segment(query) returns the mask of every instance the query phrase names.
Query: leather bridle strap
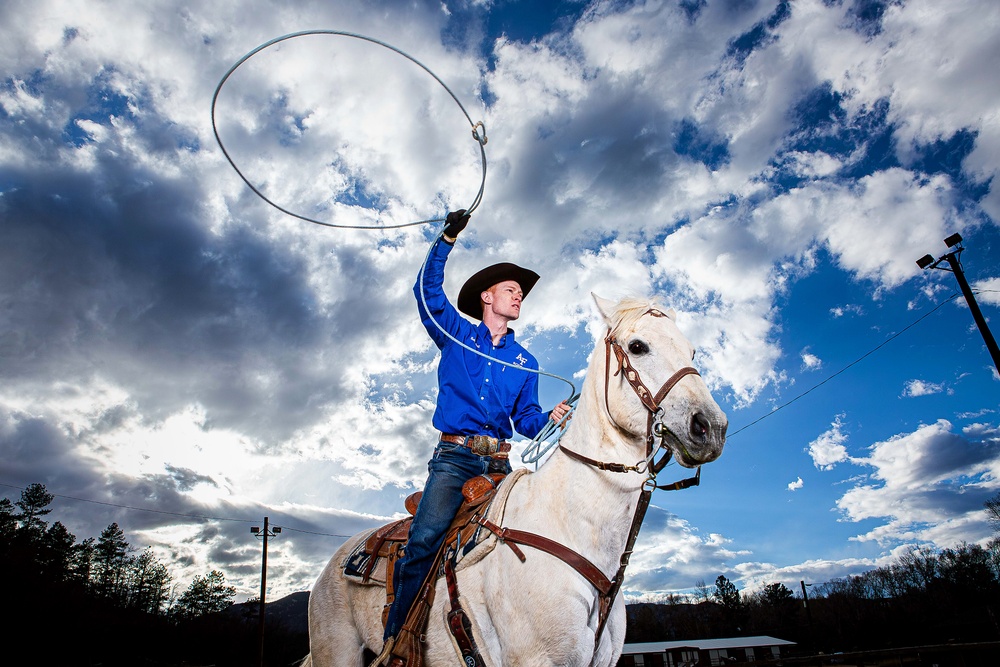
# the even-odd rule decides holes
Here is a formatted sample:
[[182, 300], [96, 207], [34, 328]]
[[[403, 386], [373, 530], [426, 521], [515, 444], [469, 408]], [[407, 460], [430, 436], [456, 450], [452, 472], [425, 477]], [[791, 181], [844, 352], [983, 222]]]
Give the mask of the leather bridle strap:
[[638, 472], [640, 466], [636, 465], [629, 466], [621, 463], [613, 462], [604, 462], [584, 456], [568, 448], [559, 443], [559, 448], [570, 457], [585, 464], [602, 470], [620, 473], [631, 472]]
[[457, 581], [452, 558], [446, 558], [444, 562], [444, 569], [447, 588], [451, 604], [451, 609], [447, 615], [448, 626], [460, 651], [463, 664], [469, 667], [486, 667], [480, 651], [475, 641], [472, 630], [471, 622], [461, 605]]
[[602, 612], [599, 617], [599, 624], [595, 634], [595, 650], [598, 645], [610, 614], [610, 608], [613, 604], [623, 582], [626, 570], [646, 512], [651, 501], [652, 489], [644, 488], [640, 495], [630, 528], [625, 547], [620, 558], [620, 565], [612, 581], [612, 585], [607, 594], [601, 601], [602, 605]]
[[611, 356], [613, 351], [618, 363], [618, 369], [614, 375], [622, 374], [631, 387], [648, 411], [647, 430], [647, 457], [652, 451], [652, 443], [650, 436], [652, 432], [653, 422], [663, 400], [682, 378], [688, 375], [700, 375], [698, 370], [689, 366], [680, 368], [668, 378], [654, 395], [643, 382], [637, 370], [633, 367], [627, 354], [620, 344], [612, 337], [610, 328], [605, 339], [606, 349], [605, 398], [605, 406], [610, 418], [609, 390], [611, 374], [610, 369]]
[[521, 561], [525, 562], [525, 556], [519, 549], [515, 549], [516, 543], [532, 547], [558, 558], [573, 568], [601, 593], [602, 597], [607, 595], [612, 587], [612, 583], [600, 569], [585, 557], [573, 550], [561, 544], [543, 536], [528, 532], [509, 528], [501, 528], [484, 517], [480, 517], [475, 521], [498, 536], [500, 542], [509, 545]]

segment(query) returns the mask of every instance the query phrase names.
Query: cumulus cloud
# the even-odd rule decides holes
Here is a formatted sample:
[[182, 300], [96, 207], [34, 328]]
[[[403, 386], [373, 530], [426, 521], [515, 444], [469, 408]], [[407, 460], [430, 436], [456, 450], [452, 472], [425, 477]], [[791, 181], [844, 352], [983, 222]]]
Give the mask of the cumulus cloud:
[[787, 490], [792, 491], [796, 491], [804, 487], [804, 483], [801, 477], [798, 477], [795, 481], [788, 484], [787, 486]]
[[982, 304], [989, 304], [995, 306], [1000, 305], [1000, 277], [996, 277], [978, 281], [971, 285], [976, 295], [976, 300]]
[[873, 540], [887, 545], [902, 540], [913, 542], [927, 541], [942, 544], [953, 544], [956, 536], [974, 530], [984, 537], [989, 534], [982, 508], [985, 500], [1000, 489], [1000, 434], [995, 427], [977, 424], [956, 433], [948, 420], [939, 420], [935, 423], [922, 426], [912, 433], [901, 434], [870, 446], [868, 457], [854, 458], [853, 462], [871, 469], [868, 479], [846, 492], [836, 504], [848, 521], [874, 519], [880, 522], [878, 526], [855, 538], [861, 541]]
[[819, 370], [822, 366], [822, 360], [815, 355], [809, 352], [808, 348], [800, 353], [800, 357], [802, 361], [802, 368], [805, 370]]
[[630, 563], [624, 589], [629, 599], [661, 599], [670, 591], [692, 588], [707, 566], [710, 571], [722, 571], [729, 559], [749, 555], [746, 551], [732, 548], [730, 540], [719, 534], [700, 535], [697, 529], [681, 518], [656, 506], [651, 506], [644, 522], [643, 529]]
[[822, 434], [815, 440], [810, 443], [807, 450], [813, 461], [815, 467], [821, 470], [831, 470], [839, 463], [849, 460], [849, 456], [845, 444], [848, 436], [842, 432], [844, 415], [838, 415], [831, 424], [831, 428]]
[[946, 391], [944, 384], [929, 382], [917, 379], [913, 379], [906, 382], [902, 393], [902, 397], [916, 397], [937, 394]]
[[863, 315], [863, 309], [860, 305], [854, 304], [849, 304], [842, 306], [838, 306], [830, 310], [831, 315], [835, 318], [839, 318], [849, 314], [859, 315]]

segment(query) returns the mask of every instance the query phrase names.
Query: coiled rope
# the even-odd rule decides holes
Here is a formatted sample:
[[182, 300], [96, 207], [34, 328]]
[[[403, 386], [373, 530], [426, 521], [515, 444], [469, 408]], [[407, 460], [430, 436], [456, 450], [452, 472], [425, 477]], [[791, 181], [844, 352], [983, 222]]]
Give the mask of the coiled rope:
[[318, 29], [295, 32], [265, 42], [247, 53], [229, 68], [218, 84], [212, 97], [211, 114], [213, 131], [217, 142], [227, 160], [240, 177], [254, 193], [270, 205], [283, 213], [301, 220], [322, 226], [343, 229], [395, 229], [436, 222], [442, 222], [445, 218], [435, 218], [391, 225], [353, 225], [337, 224], [320, 220], [294, 212], [280, 205], [269, 198], [249, 180], [239, 168], [225, 147], [217, 127], [216, 114], [217, 101], [224, 85], [230, 77], [238, 68], [255, 55], [274, 45], [287, 40], [310, 35], [332, 35], [348, 37], [372, 43], [386, 48], [404, 57], [418, 66], [426, 72], [445, 89], [461, 110], [472, 128], [472, 136], [478, 143], [481, 155], [482, 175], [480, 187], [473, 201], [466, 209], [469, 214], [476, 209], [481, 202], [485, 187], [487, 161], [485, 151], [485, 146], [488, 140], [483, 122], [473, 122], [460, 100], [438, 76], [421, 62], [403, 51], [385, 42], [359, 34], [343, 31]]
[[[216, 117], [217, 102], [223, 87], [232, 74], [253, 56], [274, 45], [287, 40], [310, 35], [330, 35], [354, 38], [384, 47], [402, 56], [421, 68], [443, 87], [459, 107], [471, 126], [473, 137], [479, 145], [482, 169], [482, 176], [479, 189], [472, 203], [464, 210], [470, 215], [480, 204], [484, 195], [487, 165], [485, 147], [488, 140], [483, 121], [473, 122], [462, 103], [447, 85], [425, 65], [405, 52], [383, 41], [355, 33], [344, 31], [319, 29], [295, 32], [272, 39], [251, 50], [230, 67], [218, 84], [213, 95], [211, 107], [212, 128], [218, 145], [229, 163], [248, 187], [259, 197], [276, 209], [292, 217], [321, 226], [342, 229], [395, 229], [437, 222], [443, 222], [446, 218], [435, 218], [392, 225], [345, 225], [323, 221], [291, 211], [270, 199], [244, 175], [226, 149], [219, 132]], [[432, 315], [427, 307], [424, 283], [424, 270], [434, 244], [432, 243], [423, 261], [419, 275], [420, 295], [422, 307], [438, 330], [453, 342], [468, 351], [502, 365], [553, 378], [569, 384], [571, 391], [567, 402], [573, 408], [579, 396], [573, 382], [563, 377], [540, 370], [522, 367], [490, 356], [467, 345], [450, 334]], [[535, 463], [557, 443], [569, 418], [568, 414], [557, 424], [550, 420], [542, 430], [531, 442], [522, 455], [522, 462]], [[542, 446], [554, 433], [556, 437], [546, 446]]]

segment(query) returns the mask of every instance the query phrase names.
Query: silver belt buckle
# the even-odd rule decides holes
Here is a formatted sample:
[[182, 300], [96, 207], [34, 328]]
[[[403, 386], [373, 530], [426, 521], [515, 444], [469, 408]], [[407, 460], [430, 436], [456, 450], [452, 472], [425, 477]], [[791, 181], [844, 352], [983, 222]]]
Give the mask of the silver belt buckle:
[[482, 456], [491, 456], [497, 452], [499, 439], [484, 435], [474, 435], [467, 438], [467, 445], [476, 454]]

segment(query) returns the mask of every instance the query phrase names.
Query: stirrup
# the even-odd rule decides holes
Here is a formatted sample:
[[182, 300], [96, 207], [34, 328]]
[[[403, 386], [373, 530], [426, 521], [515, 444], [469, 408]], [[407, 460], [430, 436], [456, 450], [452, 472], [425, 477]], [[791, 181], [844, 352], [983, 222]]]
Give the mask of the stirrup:
[[384, 667], [384, 665], [388, 665], [388, 661], [395, 643], [395, 637], [391, 636], [385, 641], [382, 651], [368, 667]]

